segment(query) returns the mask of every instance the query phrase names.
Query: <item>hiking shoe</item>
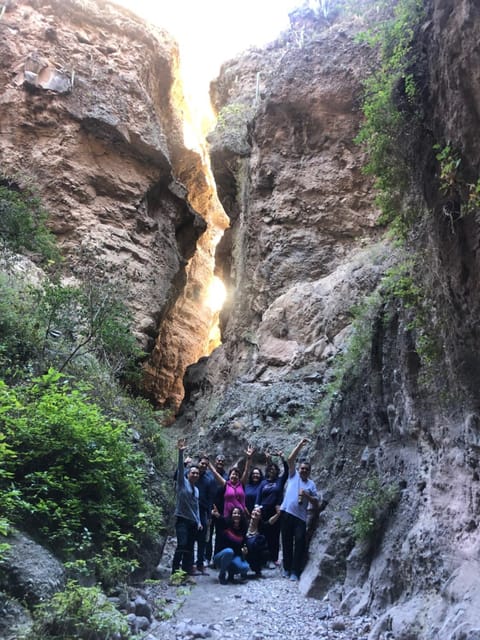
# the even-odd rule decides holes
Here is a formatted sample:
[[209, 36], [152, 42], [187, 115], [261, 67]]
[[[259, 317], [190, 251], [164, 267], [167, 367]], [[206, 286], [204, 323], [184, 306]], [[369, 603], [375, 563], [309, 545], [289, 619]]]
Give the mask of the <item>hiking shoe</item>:
[[282, 577], [285, 578], [290, 578], [290, 574], [289, 571], [285, 570], [283, 570], [282, 573]]
[[290, 581], [297, 582], [299, 581], [299, 577], [295, 574], [293, 572], [290, 576]]
[[206, 567], [203, 566], [198, 569], [199, 573], [205, 576], [206, 576], [210, 575], [206, 568]]
[[219, 583], [222, 585], [226, 585], [228, 583], [227, 578], [225, 574], [219, 574]]

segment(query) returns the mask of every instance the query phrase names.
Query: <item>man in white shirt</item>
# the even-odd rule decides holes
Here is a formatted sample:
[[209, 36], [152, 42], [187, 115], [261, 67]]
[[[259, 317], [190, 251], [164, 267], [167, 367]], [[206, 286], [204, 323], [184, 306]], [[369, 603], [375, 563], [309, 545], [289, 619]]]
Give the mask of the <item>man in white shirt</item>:
[[281, 528], [283, 563], [283, 576], [288, 578], [292, 581], [298, 581], [301, 574], [306, 545], [306, 535], [307, 509], [310, 503], [314, 508], [318, 506], [318, 495], [315, 483], [309, 478], [311, 469], [309, 462], [302, 461], [297, 472], [295, 465], [298, 454], [303, 447], [311, 441], [303, 437], [290, 454], [287, 460], [289, 473], [285, 494], [281, 507]]

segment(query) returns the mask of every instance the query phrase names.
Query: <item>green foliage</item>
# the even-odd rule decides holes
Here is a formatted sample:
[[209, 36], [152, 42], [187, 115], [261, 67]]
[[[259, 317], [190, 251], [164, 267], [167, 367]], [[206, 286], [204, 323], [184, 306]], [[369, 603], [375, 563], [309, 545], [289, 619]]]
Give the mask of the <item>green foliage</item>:
[[[464, 216], [479, 210], [480, 208], [480, 176], [474, 184], [469, 182], [462, 176], [460, 154], [453, 149], [452, 145], [449, 143], [444, 146], [437, 144], [433, 147], [436, 159], [439, 163], [439, 189], [442, 196], [448, 201], [452, 203], [458, 202], [460, 207], [460, 216]], [[445, 213], [452, 216], [452, 211], [447, 204], [444, 208]]]
[[463, 209], [462, 213], [467, 214], [480, 210], [480, 176], [475, 183], [468, 184], [468, 194], [467, 201], [463, 205]]
[[135, 376], [139, 374], [138, 362], [144, 355], [131, 331], [131, 315], [112, 284], [91, 278], [77, 286], [65, 285], [55, 282], [45, 282], [43, 288], [28, 286], [12, 274], [0, 273], [0, 362], [3, 366], [4, 374], [10, 379], [18, 376], [20, 370], [31, 365], [39, 372], [53, 366], [62, 371], [70, 371], [73, 361], [82, 362], [85, 367], [88, 358], [93, 356], [99, 361], [105, 363], [114, 374], [130, 381], [135, 381]]
[[170, 577], [170, 584], [175, 586], [179, 586], [185, 584], [189, 577], [187, 573], [181, 569], [179, 569], [173, 573]]
[[428, 377], [435, 374], [435, 369], [443, 353], [443, 347], [438, 329], [435, 325], [439, 321], [433, 303], [426, 294], [425, 288], [419, 284], [418, 277], [413, 274], [421, 274], [421, 271], [413, 258], [398, 264], [387, 271], [381, 283], [382, 294], [386, 300], [399, 300], [406, 310], [412, 310], [412, 320], [408, 323], [407, 328], [414, 332], [416, 352], [420, 359], [424, 368], [423, 378], [426, 382]]
[[48, 230], [46, 223], [48, 216], [41, 204], [40, 200], [31, 188], [22, 191], [13, 188], [13, 183], [0, 177], [0, 242], [4, 247], [14, 252], [28, 251], [39, 255], [43, 261], [58, 262], [60, 257], [53, 234]]
[[381, 301], [379, 294], [375, 292], [364, 300], [362, 304], [350, 309], [354, 317], [350, 334], [342, 351], [337, 354], [333, 363], [329, 381], [325, 384], [323, 397], [318, 406], [313, 409], [312, 417], [318, 427], [328, 422], [332, 406], [342, 397], [342, 390], [347, 381], [357, 377], [371, 351], [373, 323]]
[[0, 561], [2, 560], [6, 553], [10, 548], [10, 544], [6, 542], [2, 542], [2, 536], [4, 537], [8, 535], [10, 527], [8, 521], [4, 518], [0, 516]]
[[[9, 484], [12, 476], [7, 467], [8, 465], [7, 461], [12, 459], [15, 455], [11, 448], [5, 440], [5, 435], [0, 432], [0, 486], [3, 485], [3, 489], [0, 493], [0, 561], [10, 547], [9, 543], [2, 542], [2, 538], [8, 535], [10, 527], [10, 523], [5, 516], [15, 505], [16, 494]], [[4, 409], [0, 404], [0, 417]]]
[[39, 317], [44, 328], [44, 341], [43, 352], [51, 357], [60, 371], [64, 370], [72, 360], [93, 354], [101, 361], [106, 361], [114, 373], [124, 373], [132, 369], [134, 364], [143, 354], [130, 330], [131, 316], [125, 304], [119, 299], [114, 284], [90, 279], [78, 286], [64, 286], [53, 282], [46, 286], [39, 302]]
[[353, 519], [353, 527], [354, 535], [357, 540], [371, 540], [381, 529], [393, 508], [398, 502], [400, 495], [398, 487], [392, 484], [386, 485], [381, 484], [378, 477], [374, 476], [367, 480], [364, 487], [360, 493], [357, 502], [350, 512]]
[[381, 286], [383, 294], [386, 298], [393, 298], [401, 300], [406, 309], [414, 308], [417, 309], [421, 308], [422, 296], [421, 288], [415, 282], [413, 276], [415, 264], [413, 259], [409, 259], [398, 264], [394, 267], [388, 269], [382, 281]]
[[442, 148], [440, 145], [434, 145], [434, 149], [436, 152], [436, 158], [440, 165], [440, 190], [443, 195], [450, 195], [456, 191], [458, 178], [458, 172], [461, 161], [460, 157], [453, 152], [452, 148], [449, 144]]
[[[132, 445], [126, 423], [115, 419], [107, 420], [97, 405], [89, 401], [87, 390], [73, 385], [56, 371], [50, 370], [47, 374], [33, 380], [30, 386], [10, 388], [0, 380], [0, 431], [10, 455], [5, 456], [0, 484], [1, 491], [15, 491], [10, 501], [3, 505], [10, 521], [29, 530], [46, 543], [55, 545], [56, 551], [66, 557], [92, 558], [94, 548], [102, 556], [117, 557], [129, 562], [122, 566], [129, 571], [143, 541], [155, 539], [161, 526], [161, 513], [148, 499], [142, 486], [145, 480], [145, 458]], [[98, 557], [92, 563], [101, 566]]]
[[81, 587], [75, 581], [70, 581], [67, 585], [65, 591], [55, 594], [51, 600], [38, 606], [34, 614], [34, 625], [31, 633], [27, 636], [27, 640], [64, 640], [68, 639], [95, 640], [105, 640], [109, 638], [116, 638], [120, 640], [132, 638], [128, 626], [127, 620], [102, 593], [97, 587]]
[[0, 368], [6, 377], [13, 378], [33, 360], [39, 353], [39, 346], [42, 341], [42, 334], [37, 313], [36, 296], [32, 295], [32, 290], [20, 280], [16, 278], [11, 274], [0, 272]]
[[393, 16], [375, 25], [363, 38], [372, 48], [378, 51], [380, 60], [378, 67], [364, 83], [365, 93], [363, 108], [365, 118], [364, 123], [357, 137], [357, 142], [363, 144], [368, 154], [369, 160], [365, 170], [376, 177], [376, 185], [379, 192], [378, 203], [383, 212], [383, 222], [388, 224], [400, 216], [411, 217], [411, 212], [402, 212], [402, 197], [406, 190], [410, 180], [410, 158], [416, 129], [415, 123], [420, 117], [415, 81], [412, 70], [416, 61], [413, 46], [415, 30], [423, 16], [423, 2], [419, 0], [399, 0], [395, 6]]

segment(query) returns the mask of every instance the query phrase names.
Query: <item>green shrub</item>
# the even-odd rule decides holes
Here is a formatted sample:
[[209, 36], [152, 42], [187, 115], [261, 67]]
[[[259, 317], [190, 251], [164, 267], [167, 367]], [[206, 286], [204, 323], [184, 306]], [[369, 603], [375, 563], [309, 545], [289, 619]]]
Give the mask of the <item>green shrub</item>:
[[45, 282], [42, 288], [29, 286], [13, 274], [0, 273], [0, 362], [6, 379], [17, 378], [20, 370], [30, 367], [38, 374], [52, 366], [61, 371], [70, 371], [74, 362], [80, 362], [84, 368], [92, 357], [108, 366], [110, 372], [128, 382], [135, 383], [140, 373], [138, 362], [144, 355], [131, 331], [132, 317], [114, 285], [104, 281], [91, 279], [77, 286], [63, 285], [56, 282]]
[[133, 375], [133, 369], [140, 358], [144, 355], [131, 331], [132, 317], [126, 306], [118, 296], [115, 286], [109, 282], [90, 279], [77, 286], [66, 286], [56, 283], [47, 284], [39, 298], [38, 315], [44, 329], [43, 354], [61, 371], [67, 368], [71, 361], [92, 354], [99, 360], [108, 363], [110, 370], [118, 375]]
[[365, 540], [372, 540], [381, 530], [389, 516], [393, 508], [398, 502], [400, 495], [398, 487], [394, 484], [382, 485], [377, 477], [372, 477], [367, 480], [363, 489], [360, 493], [357, 503], [350, 511], [353, 521], [353, 530], [355, 538], [360, 541]]
[[366, 173], [375, 176], [378, 193], [377, 201], [383, 212], [382, 222], [390, 223], [400, 217], [407, 221], [412, 215], [411, 211], [402, 211], [402, 200], [411, 180], [412, 153], [419, 123], [421, 119], [421, 110], [413, 70], [418, 61], [413, 47], [415, 31], [424, 15], [423, 0], [400, 0], [395, 4], [393, 16], [376, 24], [362, 37], [379, 55], [380, 61], [375, 71], [365, 80], [363, 109], [365, 120], [356, 140], [365, 147], [369, 159], [365, 169]]
[[132, 637], [129, 631], [127, 620], [102, 593], [97, 587], [81, 587], [75, 581], [70, 581], [67, 585], [65, 591], [55, 594], [49, 601], [38, 606], [34, 613], [34, 623], [33, 628], [26, 640], [66, 640], [75, 638], [81, 640], [106, 640], [111, 637], [120, 640], [126, 640]]
[[12, 522], [30, 531], [43, 542], [55, 546], [56, 552], [67, 558], [91, 558], [94, 550], [130, 561], [135, 560], [141, 544], [148, 540], [155, 540], [161, 527], [161, 512], [148, 499], [144, 489], [146, 463], [144, 455], [134, 449], [125, 423], [115, 419], [107, 420], [97, 405], [90, 402], [87, 390], [73, 386], [56, 371], [50, 370], [47, 374], [35, 379], [30, 386], [10, 388], [0, 380], [0, 431], [11, 454], [4, 459], [3, 475], [0, 479], [0, 490], [14, 489], [14, 497], [7, 506], [6, 515]]
[[0, 368], [4, 377], [13, 378], [39, 356], [43, 337], [37, 311], [36, 297], [27, 285], [10, 274], [0, 272]]
[[374, 319], [381, 303], [379, 293], [375, 292], [365, 298], [362, 304], [358, 305], [350, 310], [353, 317], [351, 331], [342, 350], [337, 353], [331, 368], [329, 381], [324, 385], [322, 401], [312, 410], [311, 415], [317, 427], [328, 423], [333, 404], [342, 398], [342, 389], [347, 382], [354, 379], [360, 372], [371, 352]]
[[44, 262], [50, 261], [57, 262], [61, 259], [56, 245], [54, 236], [47, 228], [46, 223], [48, 216], [39, 199], [32, 189], [21, 190], [13, 188], [13, 182], [0, 178], [0, 241], [4, 247], [14, 252], [28, 251], [39, 255]]
[[462, 163], [460, 154], [454, 150], [451, 144], [442, 145], [436, 144], [433, 148], [436, 153], [435, 156], [439, 164], [439, 189], [441, 194], [446, 200], [443, 211], [447, 215], [452, 216], [457, 206], [460, 216], [464, 216], [477, 211], [480, 209], [480, 177], [473, 183], [469, 182], [464, 176], [461, 169]]
[[411, 319], [406, 328], [414, 333], [416, 351], [424, 368], [422, 378], [426, 383], [432, 376], [436, 378], [436, 369], [443, 353], [443, 344], [439, 327], [441, 314], [436, 311], [433, 295], [428, 296], [425, 285], [418, 281], [418, 274], [423, 277], [422, 269], [418, 268], [414, 258], [410, 258], [389, 269], [382, 280], [381, 285], [382, 294], [385, 300], [399, 300], [404, 308], [411, 311]]

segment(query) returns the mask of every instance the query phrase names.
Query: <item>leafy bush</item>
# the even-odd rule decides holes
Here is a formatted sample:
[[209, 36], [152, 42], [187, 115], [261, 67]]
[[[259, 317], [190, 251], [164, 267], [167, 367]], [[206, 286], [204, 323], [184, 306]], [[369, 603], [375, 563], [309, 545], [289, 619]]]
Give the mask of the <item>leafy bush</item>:
[[10, 379], [16, 377], [18, 373], [38, 356], [42, 338], [37, 311], [36, 298], [26, 284], [17, 279], [13, 275], [0, 272], [0, 367], [4, 376]]
[[426, 382], [429, 377], [437, 378], [437, 366], [443, 352], [443, 345], [438, 325], [441, 315], [436, 309], [433, 295], [428, 296], [425, 285], [419, 282], [418, 275], [423, 276], [422, 269], [418, 268], [414, 258], [410, 258], [389, 269], [382, 280], [381, 285], [382, 294], [385, 300], [399, 300], [404, 308], [413, 312], [411, 321], [407, 324], [407, 328], [414, 332], [416, 351], [424, 368], [422, 379]]
[[353, 527], [354, 535], [357, 540], [372, 540], [375, 535], [379, 533], [382, 527], [385, 523], [392, 509], [398, 502], [400, 495], [398, 487], [392, 484], [386, 485], [382, 485], [377, 477], [372, 477], [367, 480], [364, 488], [361, 492], [358, 500], [355, 506], [351, 508], [351, 513], [353, 520]]
[[454, 150], [451, 144], [442, 145], [436, 144], [433, 148], [435, 152], [435, 157], [439, 164], [439, 189], [441, 194], [445, 199], [443, 211], [447, 215], [451, 217], [457, 209], [462, 217], [480, 209], [480, 177], [473, 183], [468, 181], [462, 174], [461, 166], [462, 162], [460, 154]]
[[421, 111], [413, 72], [417, 59], [413, 48], [414, 34], [424, 14], [423, 4], [422, 0], [399, 0], [395, 6], [393, 16], [376, 24], [363, 38], [374, 50], [379, 52], [380, 62], [377, 68], [364, 82], [365, 94], [363, 108], [365, 118], [364, 123], [357, 137], [357, 141], [365, 146], [369, 159], [365, 169], [366, 173], [376, 176], [376, 185], [379, 191], [377, 201], [383, 212], [383, 222], [388, 223], [402, 217], [409, 219], [410, 212], [402, 212], [402, 198], [406, 191], [411, 179], [412, 155], [417, 128], [421, 115]]
[[85, 366], [89, 358], [93, 356], [99, 361], [105, 363], [112, 373], [134, 383], [139, 373], [138, 361], [144, 356], [131, 330], [131, 314], [119, 296], [116, 287], [112, 284], [91, 279], [77, 286], [63, 285], [56, 282], [46, 282], [42, 288], [27, 285], [13, 274], [0, 273], [0, 363], [7, 379], [13, 379], [26, 373], [21, 369], [30, 368], [38, 374], [52, 366], [61, 371], [71, 371], [73, 361], [80, 362]]
[[53, 235], [46, 226], [48, 215], [42, 206], [40, 200], [31, 189], [21, 190], [14, 188], [14, 183], [0, 177], [0, 241], [4, 247], [14, 252], [21, 252], [25, 250], [38, 254], [44, 262], [49, 261], [58, 262], [61, 258]]
[[81, 557], [89, 559], [95, 550], [130, 561], [134, 561], [142, 541], [155, 540], [161, 527], [161, 512], [147, 498], [143, 485], [145, 478], [145, 457], [132, 446], [126, 423], [115, 419], [106, 420], [98, 406], [90, 402], [86, 390], [73, 386], [56, 371], [50, 370], [47, 374], [35, 379], [30, 386], [10, 388], [0, 380], [0, 431], [10, 455], [4, 456], [0, 487], [2, 491], [14, 490], [14, 496], [4, 507], [10, 521], [29, 530], [47, 544], [55, 545], [56, 551], [65, 557]]
[[43, 343], [43, 355], [62, 372], [74, 360], [93, 353], [99, 360], [108, 363], [110, 370], [117, 374], [132, 375], [134, 366], [143, 355], [130, 329], [132, 320], [131, 314], [124, 303], [119, 297], [115, 286], [107, 281], [97, 281], [90, 279], [77, 286], [66, 286], [56, 283], [49, 283], [39, 297], [38, 316], [44, 332]]
[[371, 352], [374, 319], [382, 302], [378, 292], [374, 292], [364, 300], [362, 304], [351, 309], [353, 320], [350, 334], [347, 339], [344, 348], [335, 357], [330, 374], [330, 381], [324, 385], [324, 395], [320, 403], [312, 412], [312, 417], [318, 427], [328, 423], [330, 412], [335, 402], [342, 398], [342, 389], [348, 380], [352, 380], [359, 375], [361, 369]]
[[[10, 489], [6, 489], [0, 493], [0, 523], [0, 560], [10, 547], [9, 543], [1, 541], [3, 537], [7, 536], [9, 532], [9, 521], [3, 516], [7, 511], [11, 509], [15, 498], [15, 493]], [[4, 435], [0, 432], [0, 483], [3, 482], [7, 484], [11, 476], [5, 467], [7, 458], [13, 456], [13, 453], [6, 443]]]
[[127, 620], [102, 593], [97, 587], [81, 587], [75, 581], [70, 581], [67, 585], [65, 591], [55, 594], [50, 601], [41, 604], [35, 611], [33, 628], [26, 640], [62, 640], [73, 638], [84, 640], [105, 640], [109, 638], [116, 638], [120, 640], [126, 640], [132, 637], [129, 631]]

